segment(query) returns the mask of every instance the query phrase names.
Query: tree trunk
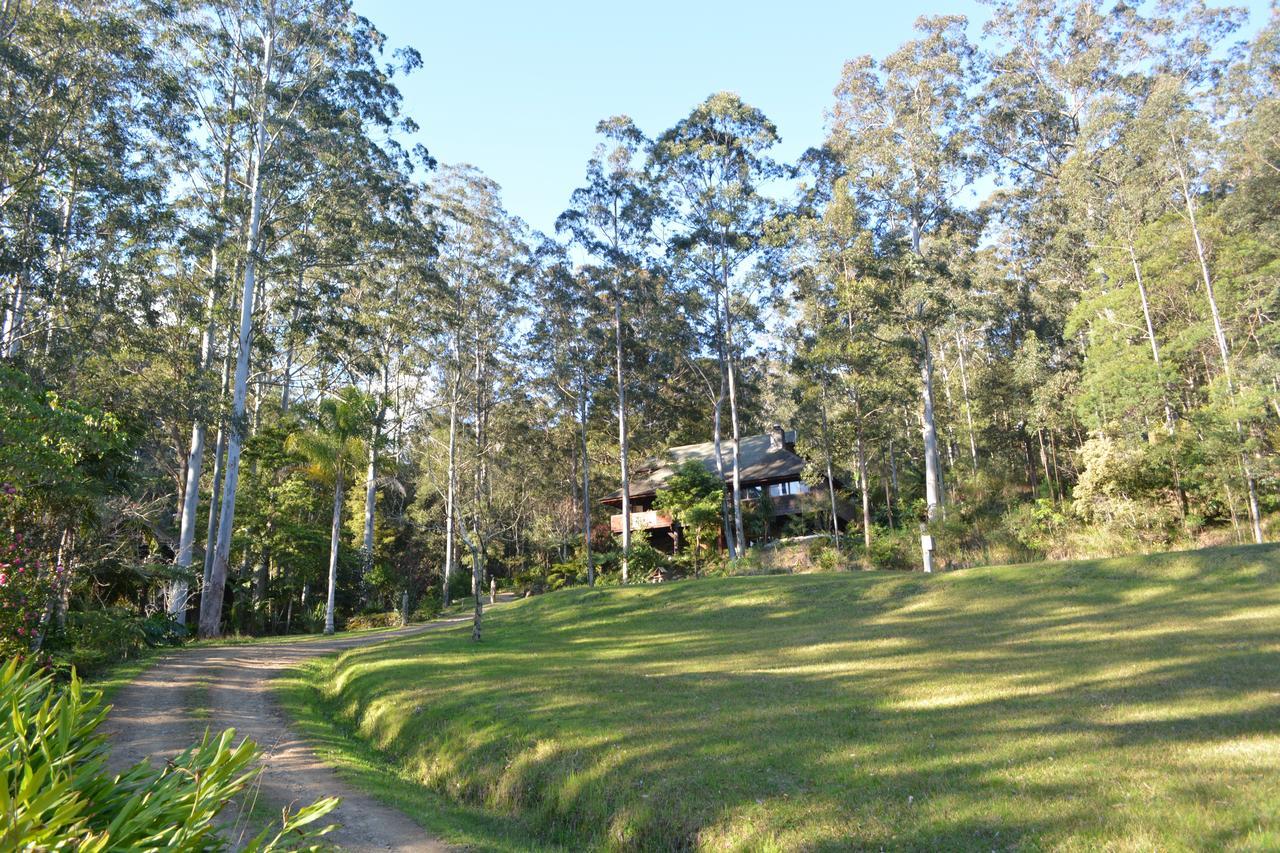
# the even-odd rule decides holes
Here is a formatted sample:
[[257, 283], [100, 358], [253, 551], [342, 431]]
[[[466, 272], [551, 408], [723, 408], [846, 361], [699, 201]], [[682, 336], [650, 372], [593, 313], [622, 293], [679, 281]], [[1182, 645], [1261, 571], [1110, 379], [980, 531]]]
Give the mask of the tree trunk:
[[959, 328], [955, 332], [962, 389], [967, 425], [968, 437], [971, 454], [971, 460], [974, 473], [978, 472], [978, 457], [976, 447], [976, 440], [967, 375], [967, 369], [965, 351]]
[[[1184, 167], [1179, 163], [1177, 169], [1181, 184], [1182, 193], [1213, 322], [1215, 338], [1220, 354], [1229, 395], [1234, 399], [1235, 391], [1230, 359], [1230, 351], [1217, 303], [1207, 259], [1207, 254], [1198, 227], [1194, 202], [1188, 176]], [[1257, 497], [1256, 479], [1250, 467], [1245, 448], [1245, 432], [1238, 418], [1235, 422], [1235, 429], [1241, 447], [1239, 456], [1249, 498], [1248, 504], [1254, 543], [1261, 544], [1264, 540]]]
[[935, 520], [942, 500], [936, 427], [934, 417], [933, 384], [933, 373], [927, 333], [921, 331], [920, 338], [921, 353], [920, 358], [923, 409], [922, 418], [922, 428], [924, 451], [927, 517], [929, 521]]
[[621, 288], [616, 286], [614, 302], [615, 354], [617, 394], [617, 410], [619, 437], [619, 451], [621, 487], [622, 541], [621, 582], [626, 585], [629, 579], [629, 562], [632, 544], [630, 489], [629, 447], [623, 353], [623, 335], [621, 304]]
[[1044, 475], [1050, 492], [1051, 498], [1056, 506], [1059, 499], [1051, 473], [1043, 435], [1043, 428], [1037, 428], [1037, 433], [1039, 448], [1039, 455]]
[[[189, 581], [185, 576], [192, 564], [204, 451], [207, 433], [206, 418], [198, 413], [193, 422], [187, 465], [184, 499], [180, 519], [179, 545], [175, 561], [179, 576], [171, 587], [167, 611], [177, 622], [185, 625], [188, 600], [190, 596]], [[210, 262], [205, 310], [206, 322], [196, 375], [201, 378], [209, 369], [214, 351], [214, 338], [217, 328], [217, 299], [219, 288], [221, 233], [210, 252]], [[223, 164], [216, 213], [221, 217], [230, 188], [232, 164], [232, 134], [228, 133], [222, 149]], [[218, 490], [222, 434], [220, 429], [215, 452], [214, 491]], [[207, 583], [209, 561], [206, 554], [202, 574], [202, 586]], [[236, 109], [236, 90], [233, 85], [229, 106], [229, 113]], [[212, 536], [213, 510], [211, 506], [209, 533], [206, 538], [206, 553]]]
[[[185, 624], [189, 593], [189, 582], [185, 576], [192, 563], [204, 450], [207, 430], [205, 418], [198, 414], [193, 421], [187, 463], [183, 505], [180, 520], [179, 544], [175, 562], [179, 575], [171, 587], [167, 608], [170, 615], [180, 624]], [[200, 358], [196, 376], [201, 376], [207, 371], [213, 356], [213, 341], [217, 324], [216, 306], [219, 253], [216, 245], [211, 253], [210, 262], [209, 290], [206, 299], [206, 326], [202, 337]], [[230, 177], [229, 155], [224, 162], [222, 198], [225, 199]], [[215, 451], [220, 453], [221, 435], [219, 431], [219, 445]], [[215, 462], [215, 484], [218, 475]]]
[[857, 462], [859, 478], [859, 486], [861, 494], [863, 536], [864, 544], [864, 554], [869, 565], [871, 544], [871, 507], [868, 470], [863, 432], [859, 423], [856, 442], [857, 446]]
[[341, 515], [344, 492], [343, 474], [341, 460], [338, 458], [335, 480], [335, 496], [331, 529], [331, 542], [328, 572], [328, 582], [324, 634], [331, 634], [335, 633], [335, 599], [337, 579], [337, 567], [341, 530]]
[[726, 277], [724, 289], [724, 307], [725, 315], [724, 338], [725, 361], [727, 373], [732, 436], [731, 441], [732, 465], [732, 493], [734, 532], [739, 556], [744, 555], [747, 545], [745, 537], [742, 510], [740, 450], [740, 424], [738, 414], [736, 388], [736, 372], [733, 349], [732, 315], [729, 302], [728, 282]]
[[456, 444], [458, 400], [456, 390], [450, 404], [449, 434], [448, 443], [448, 463], [445, 516], [445, 551], [443, 605], [447, 607], [450, 603], [450, 583], [456, 558], [455, 543], [456, 465]]
[[[896, 455], [892, 438], [888, 441], [888, 448], [890, 475], [890, 484], [892, 488], [892, 505], [896, 507], [900, 505], [900, 493], [896, 460]], [[891, 507], [890, 517], [892, 526], [893, 515]]]
[[480, 642], [482, 635], [482, 618], [483, 608], [481, 591], [483, 568], [481, 555], [482, 551], [478, 516], [473, 521], [472, 536], [468, 536], [464, 525], [459, 525], [458, 532], [472, 556], [471, 594], [474, 602], [472, 640], [476, 642]]
[[[269, 549], [264, 547], [259, 554], [255, 572], [254, 600], [256, 609], [263, 614], [263, 627], [264, 631], [270, 618], [270, 610], [268, 604], [268, 600], [270, 577], [270, 556]], [[270, 522], [267, 528], [270, 529]]]
[[386, 412], [386, 404], [388, 388], [387, 369], [384, 364], [383, 373], [383, 389], [378, 412], [373, 421], [368, 451], [365, 492], [364, 525], [361, 560], [361, 575], [359, 582], [362, 598], [365, 587], [365, 580], [373, 565], [376, 503], [377, 451], [381, 438], [381, 432]]
[[824, 391], [820, 404], [822, 435], [824, 450], [826, 474], [832, 518], [833, 537], [837, 549], [840, 543], [839, 526], [839, 519], [834, 479], [828, 420]]
[[271, 71], [275, 46], [274, 4], [268, 6], [268, 25], [263, 34], [262, 83], [260, 89], [249, 195], [251, 199], [244, 271], [239, 344], [233, 389], [233, 400], [227, 456], [224, 491], [217, 541], [209, 582], [202, 596], [199, 632], [201, 637], [210, 638], [219, 636], [223, 600], [228, 569], [243, 438], [254, 302], [256, 291], [256, 265], [259, 248], [263, 203], [262, 168], [268, 139], [266, 124]]
[[[721, 431], [722, 410], [726, 392], [727, 381], [722, 358], [721, 363], [721, 388], [714, 407], [713, 426], [713, 441], [718, 475], [722, 490], [725, 479], [725, 475], [721, 436]], [[725, 540], [725, 544], [731, 560], [737, 559], [737, 551], [732, 528], [730, 514], [727, 510], [726, 501], [722, 497], [722, 528]]]
[[7, 359], [12, 360], [16, 358], [20, 350], [26, 300], [29, 292], [27, 266], [24, 262], [22, 269], [15, 278], [13, 294], [6, 314], [2, 346], [0, 346], [0, 353]]
[[[1148, 297], [1134, 245], [1128, 241], [1127, 247], [1140, 297], [1147, 336], [1153, 355], [1153, 360], [1158, 372], [1161, 366], [1161, 362], [1158, 344], [1154, 331]], [[1165, 413], [1166, 429], [1171, 436], [1174, 432], [1174, 415], [1162, 378], [1161, 389]]]
[[588, 402], [586, 390], [584, 386], [580, 391], [580, 428], [582, 459], [583, 528], [584, 536], [584, 559], [586, 564], [588, 585], [593, 587], [595, 583], [595, 573], [594, 564], [591, 548], [591, 510], [589, 486], [589, 460], [587, 434]]

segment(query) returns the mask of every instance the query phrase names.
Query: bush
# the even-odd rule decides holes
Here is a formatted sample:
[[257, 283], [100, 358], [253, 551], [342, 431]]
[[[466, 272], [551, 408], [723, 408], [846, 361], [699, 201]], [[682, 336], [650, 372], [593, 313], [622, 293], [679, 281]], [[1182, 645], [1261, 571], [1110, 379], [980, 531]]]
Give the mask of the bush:
[[387, 611], [375, 613], [360, 614], [348, 618], [344, 626], [346, 630], [365, 630], [398, 627], [402, 624], [402, 614], [398, 611]]
[[844, 556], [834, 547], [825, 547], [819, 551], [816, 558], [813, 562], [817, 570], [824, 572], [832, 572], [840, 570], [844, 568]]
[[911, 571], [920, 568], [921, 559], [918, 534], [901, 530], [891, 531], [876, 527], [872, 532], [870, 552], [864, 552], [861, 541], [858, 541], [858, 552], [872, 568], [879, 569]]
[[455, 572], [449, 577], [449, 595], [450, 601], [471, 596], [471, 568], [469, 562], [464, 565], [460, 564]]
[[545, 582], [548, 590], [556, 590], [571, 586], [584, 585], [587, 580], [585, 565], [581, 560], [576, 559], [570, 562], [553, 564], [547, 571]]
[[141, 621], [141, 628], [147, 645], [152, 647], [179, 646], [189, 638], [190, 632], [187, 626], [180, 623], [170, 614], [166, 612], [158, 612]]
[[[206, 851], [231, 849], [232, 844], [217, 835], [214, 820], [223, 807], [255, 779], [256, 746], [248, 739], [233, 747], [234, 731], [229, 729], [218, 736], [206, 734], [203, 740], [156, 770], [143, 761], [117, 777], [105, 771], [106, 740], [95, 731], [107, 714], [99, 692], [85, 692], [75, 674], [65, 689], [55, 687], [52, 676], [11, 659], [0, 672], [0, 778], [0, 850], [153, 850]], [[282, 818], [281, 825], [269, 827], [241, 849], [249, 851], [320, 850], [315, 839], [332, 829], [309, 826], [336, 807], [337, 799], [329, 798]]]
[[633, 582], [641, 582], [648, 578], [656, 571], [670, 571], [670, 562], [667, 556], [646, 541], [642, 540], [632, 542], [631, 554], [628, 567], [629, 579]]
[[122, 609], [112, 608], [92, 611], [74, 611], [67, 614], [65, 632], [60, 636], [51, 639], [50, 647], [64, 668], [74, 668], [82, 672], [94, 671], [105, 665], [137, 657], [147, 645], [147, 633], [143, 627], [144, 620]]
[[436, 618], [442, 611], [442, 599], [440, 589], [433, 585], [423, 592], [410, 618], [410, 622], [423, 622]]
[[1067, 518], [1058, 512], [1052, 501], [1040, 497], [1033, 504], [1021, 503], [1010, 507], [1001, 519], [1001, 524], [1015, 540], [1035, 555], [1043, 556], [1060, 544], [1067, 524]]
[[[53, 596], [61, 576], [62, 566], [44, 567], [24, 546], [20, 536], [6, 542], [4, 525], [0, 524], [0, 657], [7, 658], [20, 657], [28, 653], [41, 629], [41, 623], [46, 617], [46, 609]], [[11, 488], [0, 485], [0, 489]]]

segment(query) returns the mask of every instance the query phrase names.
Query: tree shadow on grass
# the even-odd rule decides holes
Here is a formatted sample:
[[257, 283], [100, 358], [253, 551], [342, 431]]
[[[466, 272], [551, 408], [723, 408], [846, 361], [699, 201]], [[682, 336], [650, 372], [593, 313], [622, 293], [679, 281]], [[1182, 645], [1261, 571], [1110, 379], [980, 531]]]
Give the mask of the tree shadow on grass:
[[[1197, 746], [1275, 736], [1280, 715], [1280, 653], [1273, 625], [1280, 599], [1274, 549], [1228, 549], [1204, 566], [1173, 554], [1148, 577], [1122, 561], [968, 572], [934, 578], [868, 575], [752, 578], [678, 584], [664, 589], [572, 591], [495, 614], [485, 644], [473, 645], [460, 633], [420, 638], [342, 656], [333, 708], [357, 724], [359, 734], [412, 764], [416, 778], [480, 806], [523, 814], [538, 838], [644, 849], [670, 849], [737, 840], [741, 846], [816, 849], [979, 849], [1120, 843], [1132, 831], [1183, 846], [1231, 846], [1276, 829], [1259, 823], [1254, 799], [1280, 796], [1280, 783], [1255, 756], [1238, 767], [1192, 755]], [[1226, 803], [1210, 814], [1204, 802]]]

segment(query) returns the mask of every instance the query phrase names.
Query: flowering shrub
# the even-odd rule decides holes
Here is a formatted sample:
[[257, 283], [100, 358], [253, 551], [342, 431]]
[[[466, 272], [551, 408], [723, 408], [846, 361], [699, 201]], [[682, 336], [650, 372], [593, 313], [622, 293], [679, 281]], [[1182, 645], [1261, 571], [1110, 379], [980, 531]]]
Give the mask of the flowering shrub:
[[[25, 546], [21, 534], [10, 536], [7, 524], [0, 527], [0, 658], [22, 657], [26, 655], [40, 631], [48, 604], [61, 578], [62, 566], [47, 566]], [[4, 518], [3, 505], [16, 499], [16, 490], [8, 484], [0, 484], [0, 519]]]

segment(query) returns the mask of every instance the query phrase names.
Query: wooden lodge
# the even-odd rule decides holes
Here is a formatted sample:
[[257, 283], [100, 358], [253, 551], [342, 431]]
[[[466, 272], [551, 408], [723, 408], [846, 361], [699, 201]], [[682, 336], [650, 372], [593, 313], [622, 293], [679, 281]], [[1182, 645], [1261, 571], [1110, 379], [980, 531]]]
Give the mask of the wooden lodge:
[[[822, 519], [811, 526], [829, 529], [831, 508], [830, 496], [825, 487], [813, 490], [801, 480], [806, 461], [795, 452], [795, 433], [776, 425], [766, 434], [742, 437], [739, 449], [740, 475], [744, 503], [754, 504], [767, 492], [770, 514], [768, 536], [776, 539], [796, 516], [811, 520]], [[656, 548], [671, 552], [678, 542], [678, 526], [671, 517], [653, 508], [655, 496], [679, 466], [691, 460], [699, 461], [713, 474], [717, 473], [714, 441], [669, 448], [663, 455], [641, 462], [630, 481], [631, 530], [645, 533]], [[620, 534], [623, 528], [621, 509], [622, 491], [618, 490], [602, 499], [604, 503], [619, 510], [610, 519], [611, 533]], [[721, 449], [727, 496], [731, 496], [733, 468], [731, 442], [723, 439]], [[835, 506], [841, 530], [854, 516], [854, 508], [838, 498]]]

